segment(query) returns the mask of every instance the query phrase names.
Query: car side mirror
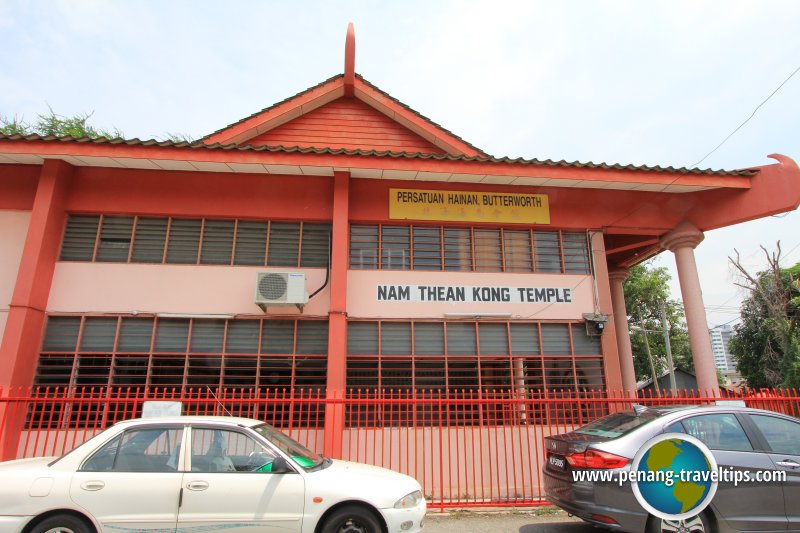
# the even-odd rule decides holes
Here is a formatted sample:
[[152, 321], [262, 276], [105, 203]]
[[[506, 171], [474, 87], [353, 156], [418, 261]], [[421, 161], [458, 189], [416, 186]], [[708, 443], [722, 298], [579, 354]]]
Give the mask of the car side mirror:
[[276, 474], [281, 474], [294, 473], [294, 469], [290, 465], [288, 461], [282, 456], [276, 456], [272, 462], [271, 473]]

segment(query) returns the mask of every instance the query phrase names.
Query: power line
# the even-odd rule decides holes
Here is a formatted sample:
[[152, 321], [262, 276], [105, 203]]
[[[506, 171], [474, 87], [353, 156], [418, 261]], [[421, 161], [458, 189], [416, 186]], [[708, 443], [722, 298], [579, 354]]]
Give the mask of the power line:
[[735, 129], [712, 150], [701, 159], [692, 165], [690, 166], [695, 167], [701, 163], [723, 145], [748, 122], [754, 117], [758, 110], [778, 92], [792, 77], [800, 71], [800, 67], [798, 67], [768, 96], [754, 109], [750, 116]]

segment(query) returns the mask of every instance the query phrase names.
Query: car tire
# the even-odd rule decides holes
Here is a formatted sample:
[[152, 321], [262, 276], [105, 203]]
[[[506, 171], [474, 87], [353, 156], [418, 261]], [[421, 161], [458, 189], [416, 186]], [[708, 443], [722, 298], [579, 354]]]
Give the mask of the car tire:
[[320, 533], [382, 533], [382, 527], [380, 522], [374, 513], [364, 507], [355, 505], [350, 505], [339, 508], [335, 511], [326, 519]]
[[93, 529], [82, 519], [76, 516], [67, 514], [58, 514], [47, 518], [43, 520], [30, 529], [30, 533], [93, 533]]
[[679, 522], [666, 521], [654, 516], [649, 517], [647, 529], [647, 533], [713, 533], [716, 531], [707, 513], [704, 512], [699, 515], [684, 521], [684, 528], [686, 529], [681, 530]]

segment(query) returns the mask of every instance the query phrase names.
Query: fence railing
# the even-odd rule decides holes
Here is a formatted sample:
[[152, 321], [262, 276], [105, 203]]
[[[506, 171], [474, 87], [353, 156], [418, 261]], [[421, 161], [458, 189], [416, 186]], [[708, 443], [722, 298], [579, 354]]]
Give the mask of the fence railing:
[[540, 474], [545, 458], [542, 446], [545, 436], [567, 432], [608, 413], [632, 407], [633, 403], [648, 405], [709, 404], [721, 400], [742, 402], [746, 405], [800, 417], [800, 396], [796, 390], [776, 389], [727, 393], [723, 399], [686, 391], [671, 396], [649, 395], [633, 397], [620, 391], [526, 391], [523, 395], [517, 390], [350, 390], [340, 398], [328, 398], [324, 390], [283, 390], [229, 389], [225, 390], [59, 389], [40, 388], [0, 390], [0, 432], [5, 458], [62, 455], [118, 421], [138, 417], [145, 401], [181, 401], [184, 414], [241, 416], [268, 421], [312, 450], [323, 452], [326, 412], [341, 413], [344, 423], [333, 437], [341, 444], [342, 458], [389, 468], [413, 476], [421, 483], [431, 508], [527, 506], [546, 504]]

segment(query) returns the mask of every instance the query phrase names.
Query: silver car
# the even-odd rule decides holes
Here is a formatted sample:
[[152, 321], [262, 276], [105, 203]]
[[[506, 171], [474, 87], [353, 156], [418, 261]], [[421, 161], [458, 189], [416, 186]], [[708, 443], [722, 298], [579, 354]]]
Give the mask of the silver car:
[[[545, 438], [545, 464], [543, 468], [546, 496], [551, 503], [592, 524], [619, 531], [638, 532], [677, 531], [681, 532], [776, 531], [800, 531], [800, 420], [770, 411], [731, 406], [640, 408], [613, 413], [569, 433]], [[785, 481], [734, 483], [720, 483], [711, 504], [699, 515], [680, 523], [660, 519], [648, 514], [634, 497], [630, 483], [574, 481], [573, 472], [577, 469], [616, 469], [629, 472], [635, 453], [651, 438], [667, 432], [685, 433], [701, 440], [712, 452], [720, 468], [749, 472], [754, 479], [758, 471], [784, 471]]]

